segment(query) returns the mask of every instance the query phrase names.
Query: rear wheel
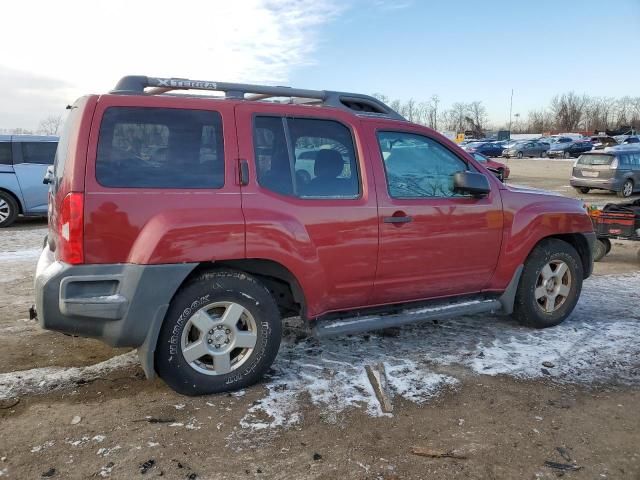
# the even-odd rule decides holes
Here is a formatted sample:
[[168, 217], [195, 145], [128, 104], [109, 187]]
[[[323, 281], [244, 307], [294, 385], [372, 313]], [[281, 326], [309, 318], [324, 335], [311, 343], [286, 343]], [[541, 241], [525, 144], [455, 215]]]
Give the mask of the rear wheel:
[[536, 328], [544, 328], [554, 326], [565, 320], [573, 310], [578, 300], [581, 290], [583, 278], [583, 269], [581, 260], [577, 252], [570, 244], [558, 239], [546, 239], [539, 243], [530, 254], [525, 264], [516, 295], [514, 307], [514, 317], [522, 324]]
[[546, 150], [541, 151], [541, 155], [540, 153], [541, 158], [543, 158], [547, 157], [547, 153]]
[[617, 193], [619, 197], [626, 198], [631, 196], [633, 192], [634, 184], [632, 180], [631, 179], [627, 179], [623, 184], [621, 188]]
[[497, 171], [497, 178], [502, 182], [504, 182], [504, 169], [500, 168]]
[[563, 157], [565, 159], [570, 159], [571, 157], [571, 156], [570, 152], [564, 152]]
[[584, 194], [588, 194], [590, 192], [590, 188], [588, 187], [580, 187], [579, 189], [580, 193]]
[[17, 203], [13, 197], [9, 194], [3, 191], [0, 191], [0, 228], [10, 226], [16, 219], [18, 215], [18, 207]]
[[522, 152], [518, 152], [517, 154], [517, 158], [520, 159], [524, 158], [523, 157], [523, 153]]
[[267, 289], [251, 276], [235, 271], [217, 271], [204, 273], [195, 278], [179, 291], [171, 303], [159, 336], [155, 356], [157, 372], [169, 386], [179, 393], [189, 395], [196, 395], [216, 393], [244, 388], [257, 382], [271, 365], [277, 354], [281, 339], [281, 319], [276, 303]]

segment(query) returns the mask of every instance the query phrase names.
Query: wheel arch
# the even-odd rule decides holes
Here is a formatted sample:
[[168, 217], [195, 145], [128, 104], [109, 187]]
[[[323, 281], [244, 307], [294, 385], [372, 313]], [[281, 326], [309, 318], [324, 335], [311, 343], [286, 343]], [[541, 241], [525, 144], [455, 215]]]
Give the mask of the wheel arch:
[[286, 266], [272, 260], [262, 259], [237, 259], [233, 260], [210, 262], [203, 262], [196, 265], [175, 290], [166, 305], [162, 306], [156, 313], [143, 344], [138, 349], [138, 355], [143, 369], [147, 378], [152, 379], [157, 376], [155, 369], [155, 352], [161, 326], [164, 322], [169, 305], [181, 288], [194, 278], [207, 271], [224, 270], [232, 270], [241, 271], [254, 276], [263, 283], [273, 296], [283, 316], [291, 314], [306, 318], [306, 302], [303, 290], [298, 280]]
[[588, 239], [584, 233], [569, 233], [565, 234], [556, 234], [545, 237], [539, 240], [529, 253], [528, 257], [538, 244], [545, 240], [554, 238], [564, 241], [572, 246], [577, 252], [580, 257], [583, 268], [584, 275], [584, 279], [588, 278], [591, 275], [593, 267], [592, 256], [592, 244], [595, 239], [595, 234], [593, 234], [593, 240]]

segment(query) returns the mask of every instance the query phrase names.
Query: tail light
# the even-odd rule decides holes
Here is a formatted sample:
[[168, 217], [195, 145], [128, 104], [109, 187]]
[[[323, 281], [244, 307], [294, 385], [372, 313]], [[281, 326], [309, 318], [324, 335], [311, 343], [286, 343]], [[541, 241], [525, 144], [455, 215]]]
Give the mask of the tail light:
[[71, 264], [81, 264], [84, 262], [83, 239], [83, 226], [84, 198], [82, 193], [72, 192], [64, 197], [59, 213], [58, 222], [58, 242], [57, 247], [59, 260]]

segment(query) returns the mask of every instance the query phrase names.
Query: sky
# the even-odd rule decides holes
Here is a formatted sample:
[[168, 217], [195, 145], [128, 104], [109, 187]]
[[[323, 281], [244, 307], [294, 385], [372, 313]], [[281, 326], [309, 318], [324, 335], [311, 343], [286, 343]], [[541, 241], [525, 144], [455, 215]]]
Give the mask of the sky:
[[289, 85], [297, 87], [386, 94], [390, 98], [425, 100], [437, 93], [444, 108], [455, 102], [483, 101], [491, 122], [499, 126], [508, 120], [510, 94], [514, 89], [513, 112], [525, 117], [528, 111], [546, 106], [555, 94], [571, 91], [605, 97], [640, 96], [640, 0], [562, 0], [511, 1], [327, 0], [209, 0], [136, 2], [129, 0], [24, 0], [3, 4], [3, 26], [0, 30], [0, 45], [4, 46], [0, 61], [0, 129], [35, 129], [43, 118], [64, 113], [64, 107], [82, 94], [107, 92], [126, 74]]

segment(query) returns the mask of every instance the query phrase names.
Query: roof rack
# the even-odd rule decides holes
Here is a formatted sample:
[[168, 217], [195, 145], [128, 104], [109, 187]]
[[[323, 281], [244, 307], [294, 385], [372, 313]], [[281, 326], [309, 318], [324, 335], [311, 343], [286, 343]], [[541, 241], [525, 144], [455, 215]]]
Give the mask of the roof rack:
[[290, 98], [292, 103], [303, 104], [319, 104], [339, 108], [359, 115], [378, 116], [400, 120], [406, 120], [383, 102], [374, 97], [367, 95], [351, 93], [320, 90], [299, 89], [290, 87], [193, 80], [181, 78], [167, 78], [140, 76], [124, 76], [110, 93], [119, 94], [138, 95], [142, 94], [149, 95], [160, 94], [176, 90], [200, 90], [224, 92], [226, 98], [250, 100], [262, 100], [281, 97]]

